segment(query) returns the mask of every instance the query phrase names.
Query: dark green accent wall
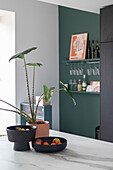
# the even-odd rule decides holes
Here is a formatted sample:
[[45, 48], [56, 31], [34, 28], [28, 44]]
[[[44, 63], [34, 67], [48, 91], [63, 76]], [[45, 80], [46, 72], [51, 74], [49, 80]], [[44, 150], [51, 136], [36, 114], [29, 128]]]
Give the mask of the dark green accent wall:
[[[89, 34], [89, 38], [91, 41], [94, 40], [99, 40], [100, 33], [99, 32], [99, 23], [100, 23], [99, 19], [99, 15], [97, 14], [92, 13], [74, 9], [59, 6], [59, 76], [60, 80], [64, 82], [65, 83], [69, 83], [69, 79], [74, 79], [78, 80], [80, 78], [82, 81], [82, 76], [70, 76], [69, 73], [70, 66], [67, 66], [64, 61], [69, 59], [70, 43], [71, 39], [71, 35], [74, 34], [88, 32]], [[72, 102], [68, 95], [64, 92], [62, 92], [64, 91], [60, 92], [60, 130], [63, 131], [72, 133], [93, 138], [95, 137], [95, 127], [99, 125], [100, 111], [100, 97], [97, 93], [97, 95], [83, 94], [76, 94], [74, 93], [73, 95], [77, 103], [77, 107], [74, 107]], [[89, 82], [92, 80], [100, 80], [99, 76], [94, 76], [88, 77], [87, 75], [87, 81]], [[87, 69], [87, 65], [83, 66]]]

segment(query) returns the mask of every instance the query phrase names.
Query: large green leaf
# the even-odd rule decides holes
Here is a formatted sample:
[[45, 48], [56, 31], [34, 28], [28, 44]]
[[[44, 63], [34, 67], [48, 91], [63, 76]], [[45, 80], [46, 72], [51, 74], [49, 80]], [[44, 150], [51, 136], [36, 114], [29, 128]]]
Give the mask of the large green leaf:
[[45, 102], [48, 103], [51, 99], [53, 95], [53, 90], [56, 88], [52, 87], [49, 89], [48, 89], [46, 85], [43, 85], [44, 92]]
[[20, 58], [18, 59], [23, 59], [25, 54], [27, 54], [31, 52], [32, 51], [37, 49], [37, 47], [33, 47], [31, 48], [30, 48], [24, 51], [17, 54], [13, 56], [9, 59], [9, 63], [12, 59]]
[[48, 99], [47, 104], [50, 100], [51, 101], [53, 95], [53, 91], [55, 88], [56, 87], [51, 87], [49, 90], [48, 95]]
[[44, 95], [45, 99], [45, 103], [47, 101], [47, 97], [48, 89], [46, 85], [43, 85]]
[[25, 65], [32, 66], [39, 66], [39, 67], [43, 65], [39, 63], [28, 63]]
[[69, 95], [73, 101], [74, 105], [76, 105], [76, 103], [72, 94], [64, 84], [60, 81], [59, 81], [61, 85], [62, 85], [64, 89]]

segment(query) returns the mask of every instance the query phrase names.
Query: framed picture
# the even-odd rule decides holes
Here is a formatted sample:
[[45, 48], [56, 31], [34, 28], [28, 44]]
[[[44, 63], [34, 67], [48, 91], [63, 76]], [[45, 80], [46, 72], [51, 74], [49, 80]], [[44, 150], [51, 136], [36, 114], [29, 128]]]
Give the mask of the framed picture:
[[69, 60], [76, 60], [79, 59], [77, 60], [85, 59], [86, 51], [87, 41], [88, 33], [80, 33], [82, 34], [78, 34], [72, 35], [71, 39], [70, 54]]

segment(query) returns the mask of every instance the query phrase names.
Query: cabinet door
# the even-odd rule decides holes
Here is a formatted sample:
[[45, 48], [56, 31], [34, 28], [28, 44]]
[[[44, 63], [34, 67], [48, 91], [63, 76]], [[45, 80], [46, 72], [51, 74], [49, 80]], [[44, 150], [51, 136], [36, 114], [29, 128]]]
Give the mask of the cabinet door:
[[100, 35], [101, 33], [100, 40], [102, 42], [108, 42], [113, 41], [113, 5], [106, 7], [102, 9], [101, 8], [100, 19], [101, 32]]
[[109, 43], [101, 43], [101, 127], [100, 125], [101, 133], [101, 139], [107, 141], [113, 142], [113, 42]]

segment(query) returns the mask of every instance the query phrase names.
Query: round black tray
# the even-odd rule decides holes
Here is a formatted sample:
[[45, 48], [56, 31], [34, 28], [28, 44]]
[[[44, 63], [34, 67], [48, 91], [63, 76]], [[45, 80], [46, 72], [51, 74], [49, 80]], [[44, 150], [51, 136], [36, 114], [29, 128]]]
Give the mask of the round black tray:
[[[67, 140], [65, 138], [57, 137], [53, 136], [55, 137], [46, 137], [36, 138], [32, 143], [32, 147], [38, 152], [49, 152], [49, 153], [53, 152], [57, 152], [61, 151], [65, 149], [67, 145]], [[52, 142], [54, 138], [59, 138], [62, 144], [54, 145], [50, 145]], [[48, 142], [50, 144], [48, 145], [43, 145], [37, 144], [34, 142], [38, 139], [40, 139], [44, 142]]]

